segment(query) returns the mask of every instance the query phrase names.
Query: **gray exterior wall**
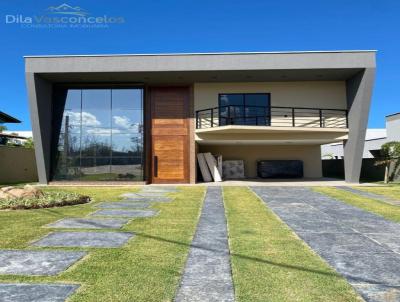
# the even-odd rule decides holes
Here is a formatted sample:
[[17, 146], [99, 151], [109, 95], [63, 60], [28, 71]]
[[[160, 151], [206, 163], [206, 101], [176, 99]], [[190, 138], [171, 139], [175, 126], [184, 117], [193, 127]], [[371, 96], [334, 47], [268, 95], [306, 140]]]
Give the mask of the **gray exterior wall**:
[[375, 72], [375, 51], [335, 51], [328, 52], [252, 53], [190, 54], [150, 55], [49, 56], [37, 57], [26, 57], [26, 78], [35, 146], [39, 179], [40, 183], [48, 183], [50, 176], [51, 152], [51, 126], [52, 88], [53, 83], [64, 83], [69, 82], [80, 83], [101, 82], [106, 83], [125, 82], [146, 84], [181, 84], [190, 85], [197, 82], [244, 82], [245, 77], [247, 82], [280, 81], [345, 81], [347, 105], [349, 112], [349, 138], [345, 144], [345, 159], [346, 182], [358, 182], [361, 168], [361, 161]]
[[368, 120], [371, 99], [375, 73], [375, 68], [367, 68], [347, 80], [347, 100], [349, 113], [348, 114], [348, 118], [349, 136], [348, 140], [344, 142], [344, 155], [345, 177], [346, 182], [353, 183], [357, 183], [359, 182], [366, 131]]
[[51, 123], [52, 119], [52, 84], [40, 77], [40, 76], [33, 73], [26, 73], [26, 80], [28, 87], [28, 93], [31, 119], [35, 149], [35, 154], [38, 174], [39, 182], [44, 184], [48, 182], [50, 177], [51, 151], [51, 131], [52, 127]]

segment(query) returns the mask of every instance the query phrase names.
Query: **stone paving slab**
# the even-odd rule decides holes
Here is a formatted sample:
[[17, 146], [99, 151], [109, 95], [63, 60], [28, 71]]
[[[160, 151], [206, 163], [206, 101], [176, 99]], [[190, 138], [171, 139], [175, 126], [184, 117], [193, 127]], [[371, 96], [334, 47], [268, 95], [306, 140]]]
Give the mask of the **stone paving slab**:
[[46, 225], [46, 227], [53, 228], [86, 229], [102, 229], [107, 228], [116, 229], [120, 228], [125, 224], [129, 222], [129, 219], [117, 218], [65, 218], [50, 224]]
[[169, 197], [165, 194], [167, 193], [147, 192], [142, 192], [138, 193], [127, 193], [120, 195], [121, 197], [126, 198], [154, 198], [154, 197], [158, 198]]
[[[367, 302], [399, 301], [400, 275], [400, 224], [389, 221], [382, 217], [313, 191], [307, 188], [290, 187], [252, 187], [253, 191], [260, 196], [263, 201], [301, 238], [334, 268], [348, 280]], [[389, 296], [394, 296], [395, 300], [385, 299]], [[304, 202], [304, 207], [297, 205]]]
[[130, 198], [125, 198], [124, 197], [123, 202], [139, 202], [143, 203], [147, 202], [148, 203], [167, 202], [171, 202], [173, 199], [169, 197], [128, 197]]
[[28, 276], [37, 275], [55, 275], [64, 271], [87, 254], [86, 252], [78, 251], [48, 251], [14, 250], [0, 250], [0, 274], [15, 275], [30, 275]]
[[114, 209], [106, 209], [102, 210], [99, 210], [89, 215], [94, 216], [115, 216], [126, 217], [135, 218], [148, 217], [152, 217], [158, 214], [158, 211], [152, 210], [140, 210], [120, 209], [122, 210]]
[[43, 238], [34, 243], [33, 242], [33, 246], [46, 247], [83, 247], [104, 248], [119, 247], [123, 245], [130, 239], [134, 237], [134, 233], [126, 232], [55, 232], [47, 235]]
[[309, 243], [310, 247], [315, 251], [324, 256], [328, 257], [333, 254], [342, 253], [352, 253], [361, 254], [365, 252], [370, 253], [384, 253], [388, 250], [384, 247], [371, 240], [367, 240], [365, 236], [361, 234], [355, 232], [351, 233], [343, 233], [339, 232], [333, 233], [301, 232], [297, 232], [300, 238]]
[[393, 251], [396, 253], [400, 254], [400, 234], [392, 233], [365, 233], [364, 235], [368, 238]]
[[179, 191], [175, 189], [173, 190], [168, 189], [170, 190], [168, 190], [156, 188], [151, 188], [147, 189], [143, 189], [140, 191], [136, 193], [159, 193], [157, 194], [164, 193], [175, 193]]
[[400, 287], [389, 287], [384, 285], [376, 284], [360, 283], [362, 284], [353, 284], [353, 287], [364, 296], [367, 301], [374, 302], [379, 302], [383, 301], [390, 302], [400, 301]]
[[188, 258], [178, 291], [174, 301], [176, 302], [193, 301], [209, 302], [214, 301], [234, 301], [234, 293], [231, 272], [227, 230], [221, 188], [217, 187], [209, 187], [207, 192], [202, 211], [195, 235], [192, 243]]
[[79, 285], [71, 284], [50, 284], [24, 283], [0, 283], [0, 301], [3, 302], [63, 302], [79, 288]]
[[379, 194], [374, 193], [361, 190], [346, 186], [336, 186], [335, 188], [349, 192], [365, 197], [377, 200], [394, 205], [400, 205], [400, 200], [397, 200], [393, 198]]
[[146, 186], [142, 187], [141, 191], [155, 191], [172, 192], [176, 192], [179, 190], [175, 187], [169, 186], [156, 186], [152, 185], [150, 186]]
[[103, 202], [96, 205], [96, 207], [103, 208], [113, 209], [128, 208], [147, 208], [152, 205], [149, 203], [141, 202], [143, 203], [137, 202], [129, 202], [123, 201], [125, 202]]
[[332, 253], [326, 252], [320, 254], [326, 261], [348, 280], [350, 284], [362, 283], [376, 284], [380, 284], [388, 286], [399, 286], [400, 282], [400, 274], [399, 276], [400, 266], [399, 255], [391, 252], [381, 253], [369, 252], [350, 252]]

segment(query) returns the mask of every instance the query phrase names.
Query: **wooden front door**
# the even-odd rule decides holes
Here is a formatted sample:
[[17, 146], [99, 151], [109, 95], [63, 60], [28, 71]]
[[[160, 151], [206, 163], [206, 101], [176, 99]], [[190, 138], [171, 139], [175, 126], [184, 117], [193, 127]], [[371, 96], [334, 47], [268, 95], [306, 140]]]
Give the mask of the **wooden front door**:
[[151, 163], [151, 183], [189, 183], [189, 158], [188, 154], [189, 148], [189, 126], [188, 122], [189, 112], [189, 88], [183, 87], [154, 87], [150, 89], [151, 115]]

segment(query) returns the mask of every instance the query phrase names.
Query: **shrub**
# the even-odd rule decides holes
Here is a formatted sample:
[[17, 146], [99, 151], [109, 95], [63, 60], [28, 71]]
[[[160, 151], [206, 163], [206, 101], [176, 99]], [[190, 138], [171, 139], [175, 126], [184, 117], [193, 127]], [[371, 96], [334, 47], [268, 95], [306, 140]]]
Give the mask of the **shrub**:
[[86, 203], [90, 201], [90, 197], [70, 192], [56, 191], [54, 192], [46, 192], [40, 197], [26, 197], [7, 199], [0, 199], [0, 209], [10, 209], [14, 210], [21, 209], [32, 209], [45, 208], [66, 206]]

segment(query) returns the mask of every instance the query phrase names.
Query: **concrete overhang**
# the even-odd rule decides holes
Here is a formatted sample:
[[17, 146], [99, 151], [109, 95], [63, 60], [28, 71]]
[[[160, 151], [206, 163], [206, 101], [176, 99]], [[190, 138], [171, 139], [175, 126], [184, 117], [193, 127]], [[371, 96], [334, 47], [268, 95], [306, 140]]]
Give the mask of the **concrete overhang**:
[[323, 51], [321, 52], [268, 52], [246, 53], [215, 53], [193, 54], [147, 54], [125, 55], [87, 55], [65, 56], [25, 56], [25, 62], [26, 72], [38, 74], [51, 82], [97, 82], [172, 83], [258, 81], [288, 81], [311, 80], [346, 80], [366, 68], [375, 68], [375, 51]]
[[285, 127], [263, 126], [258, 126], [236, 125], [228, 125], [224, 126], [213, 127], [202, 129], [196, 129], [196, 134], [206, 133], [213, 134], [255, 134], [259, 133], [263, 134], [276, 133], [282, 134], [287, 133], [348, 133], [348, 129], [344, 128], [334, 128], [312, 127]]
[[348, 129], [336, 128], [321, 128], [299, 127], [282, 127], [260, 126], [242, 126], [228, 125], [230, 126], [225, 126], [203, 129], [197, 129], [195, 133], [195, 139], [197, 143], [202, 144], [248, 144], [271, 145], [277, 145], [296, 144], [300, 145], [311, 144], [324, 144], [338, 142], [348, 139]]

